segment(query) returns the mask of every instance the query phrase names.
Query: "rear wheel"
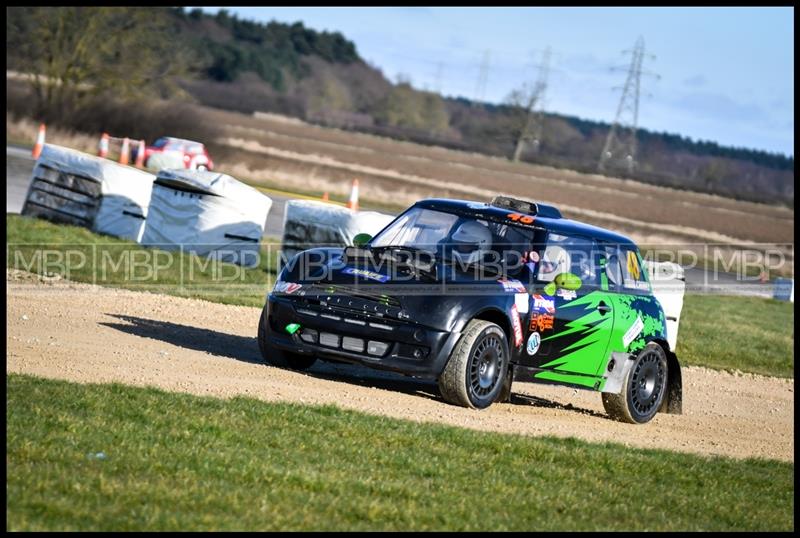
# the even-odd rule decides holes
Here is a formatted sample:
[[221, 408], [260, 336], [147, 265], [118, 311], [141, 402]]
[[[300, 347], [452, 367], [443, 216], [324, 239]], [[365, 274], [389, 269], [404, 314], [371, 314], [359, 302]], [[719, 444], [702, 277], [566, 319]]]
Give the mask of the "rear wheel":
[[610, 417], [624, 422], [642, 424], [650, 421], [656, 414], [661, 405], [666, 393], [668, 374], [667, 360], [666, 355], [662, 347], [656, 343], [651, 342], [637, 355], [619, 394], [602, 393], [603, 406]]
[[266, 322], [267, 312], [266, 305], [259, 319], [258, 334], [257, 340], [262, 357], [265, 363], [279, 367], [300, 370], [304, 370], [310, 367], [316, 362], [316, 358], [312, 355], [304, 355], [290, 352], [277, 348], [269, 343], [268, 332], [269, 330]]
[[438, 381], [440, 391], [445, 401], [465, 407], [482, 409], [487, 407], [498, 398], [504, 386], [509, 362], [509, 353], [506, 335], [498, 325], [484, 320], [471, 320], [453, 351]]
[[504, 382], [495, 402], [500, 403], [507, 403], [511, 401], [512, 388], [513, 380], [513, 369], [510, 365], [507, 370], [507, 373], [504, 379]]

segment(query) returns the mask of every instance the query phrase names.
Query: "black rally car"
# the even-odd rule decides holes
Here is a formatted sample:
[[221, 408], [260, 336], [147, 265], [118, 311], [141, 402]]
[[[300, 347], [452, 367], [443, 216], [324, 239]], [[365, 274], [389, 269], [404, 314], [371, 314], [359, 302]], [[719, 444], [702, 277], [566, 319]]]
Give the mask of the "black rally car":
[[314, 248], [301, 252], [285, 264], [259, 318], [258, 340], [264, 360], [270, 364], [297, 369], [309, 368], [317, 359], [353, 363], [437, 381], [445, 401], [472, 408], [486, 408], [493, 402], [509, 400], [513, 380], [553, 383], [601, 392], [605, 409], [613, 418], [634, 423], [648, 422], [658, 411], [680, 413], [682, 396], [680, 363], [667, 341], [665, 316], [650, 287], [637, 247], [630, 239], [604, 229], [563, 218], [556, 207], [498, 196], [490, 203], [437, 199], [418, 201], [374, 237], [345, 248]]

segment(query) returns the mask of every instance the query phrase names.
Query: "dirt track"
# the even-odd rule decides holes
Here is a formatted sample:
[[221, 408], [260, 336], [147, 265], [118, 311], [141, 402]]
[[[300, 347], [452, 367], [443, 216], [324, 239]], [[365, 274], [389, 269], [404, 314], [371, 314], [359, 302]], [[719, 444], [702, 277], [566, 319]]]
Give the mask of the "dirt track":
[[487, 430], [534, 435], [572, 436], [591, 441], [613, 441], [635, 446], [738, 457], [761, 457], [793, 461], [793, 381], [745, 374], [737, 375], [690, 367], [684, 369], [684, 415], [659, 415], [648, 425], [636, 426], [614, 422], [606, 418], [598, 394], [566, 388], [516, 382], [512, 404], [496, 404], [482, 412], [450, 406], [442, 401], [435, 384], [357, 367], [319, 363], [306, 373], [298, 373], [262, 365], [255, 337], [259, 309], [63, 282], [44, 282], [24, 272], [7, 272], [7, 371], [82, 382], [117, 382], [220, 397], [244, 395], [261, 399], [336, 405], [373, 414]]

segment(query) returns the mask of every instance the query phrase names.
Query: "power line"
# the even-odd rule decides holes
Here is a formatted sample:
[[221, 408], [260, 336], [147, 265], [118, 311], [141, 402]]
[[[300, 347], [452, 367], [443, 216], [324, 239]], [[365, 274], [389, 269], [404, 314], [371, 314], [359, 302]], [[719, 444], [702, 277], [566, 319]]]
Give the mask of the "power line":
[[636, 157], [637, 147], [636, 133], [638, 125], [639, 104], [641, 89], [641, 75], [651, 75], [658, 76], [651, 72], [641, 69], [645, 58], [655, 59], [655, 55], [646, 55], [644, 38], [640, 36], [637, 40], [633, 49], [628, 51], [623, 51], [624, 54], [631, 53], [632, 55], [625, 84], [622, 88], [622, 92], [615, 119], [607, 136], [598, 165], [598, 169], [601, 173], [611, 168], [624, 167], [629, 174], [633, 173], [637, 165]]

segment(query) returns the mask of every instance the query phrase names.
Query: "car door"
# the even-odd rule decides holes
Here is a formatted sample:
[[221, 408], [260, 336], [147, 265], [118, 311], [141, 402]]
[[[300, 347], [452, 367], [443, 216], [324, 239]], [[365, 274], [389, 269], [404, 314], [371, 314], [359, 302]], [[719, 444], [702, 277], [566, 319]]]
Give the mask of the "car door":
[[541, 369], [536, 378], [594, 387], [597, 383], [596, 373], [606, 357], [606, 351], [614, 323], [613, 300], [609, 292], [601, 287], [602, 254], [595, 241], [587, 237], [549, 232], [546, 245], [540, 255], [539, 268], [531, 299], [523, 364]]
[[[622, 353], [634, 353], [645, 346], [647, 342], [653, 339], [666, 339], [666, 322], [663, 311], [652, 293], [638, 250], [632, 245], [621, 245], [601, 242], [600, 246], [604, 259], [605, 270], [601, 282], [601, 287], [607, 291], [613, 311], [614, 323], [610, 337], [607, 356], [613, 352]], [[596, 375], [605, 375], [605, 364], [600, 364]]]

